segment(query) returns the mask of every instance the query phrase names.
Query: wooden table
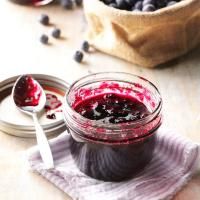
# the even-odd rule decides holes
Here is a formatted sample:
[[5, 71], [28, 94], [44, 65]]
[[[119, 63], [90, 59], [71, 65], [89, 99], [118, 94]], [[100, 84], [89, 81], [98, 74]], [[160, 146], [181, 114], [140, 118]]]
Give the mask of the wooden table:
[[[41, 8], [34, 8], [15, 5], [5, 0], [0, 0], [0, 23], [1, 27], [0, 36], [0, 81], [6, 78], [17, 74], [28, 73], [42, 73], [57, 76], [71, 82], [82, 76], [87, 74], [89, 70], [93, 72], [108, 71], [119, 71], [128, 72], [143, 76], [152, 81], [157, 85], [161, 92], [164, 100], [164, 122], [163, 126], [174, 129], [189, 137], [195, 141], [200, 143], [200, 48], [198, 48], [184, 57], [155, 69], [147, 69], [138, 67], [134, 65], [98, 52], [94, 52], [86, 55], [83, 64], [78, 64], [74, 62], [72, 58], [74, 51], [78, 49], [84, 37], [84, 33], [86, 26], [81, 8], [71, 11], [67, 11], [58, 6], [53, 5]], [[28, 148], [35, 144], [35, 140], [19, 138], [2, 133], [0, 133], [0, 200], [11, 200], [15, 199], [26, 200], [42, 200], [46, 199], [51, 200], [71, 199], [65, 194], [41, 177], [29, 171], [25, 162], [24, 152]], [[173, 200], [200, 200], [200, 175], [196, 175], [189, 183]], [[39, 41], [40, 34], [50, 32], [54, 25], [63, 29], [62, 30], [62, 39], [58, 40], [50, 38], [50, 45], [42, 45]], [[49, 27], [44, 27], [38, 23], [38, 18], [41, 13], [47, 13], [50, 17], [53, 25]]]

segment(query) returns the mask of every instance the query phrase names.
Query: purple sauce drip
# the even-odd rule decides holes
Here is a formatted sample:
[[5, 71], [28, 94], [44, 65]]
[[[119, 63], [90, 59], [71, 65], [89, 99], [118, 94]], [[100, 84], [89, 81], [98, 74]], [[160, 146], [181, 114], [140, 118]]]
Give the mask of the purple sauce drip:
[[46, 117], [49, 119], [56, 119], [56, 113], [62, 111], [60, 110], [55, 110], [58, 109], [61, 105], [62, 107], [62, 102], [60, 101], [56, 95], [50, 94], [47, 93], [46, 96], [46, 105], [45, 103]]
[[51, 113], [53, 114], [48, 114], [45, 116], [49, 119], [56, 119], [56, 117], [55, 113]]

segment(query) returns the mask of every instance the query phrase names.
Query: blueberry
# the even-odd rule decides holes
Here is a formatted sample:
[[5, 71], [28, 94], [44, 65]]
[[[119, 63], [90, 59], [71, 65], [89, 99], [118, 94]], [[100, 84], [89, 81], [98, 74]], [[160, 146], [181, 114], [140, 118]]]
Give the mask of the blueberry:
[[79, 63], [81, 63], [83, 59], [83, 55], [84, 56], [82, 52], [80, 51], [76, 51], [74, 56], [74, 60]]
[[142, 11], [147, 12], [151, 12], [156, 10], [155, 6], [151, 4], [146, 4], [146, 6], [145, 4], [142, 10]]
[[176, 4], [178, 2], [174, 1], [169, 1], [167, 4], [167, 6], [171, 6]]
[[137, 1], [134, 7], [134, 9], [141, 10], [142, 10], [143, 5], [142, 1], [138, 1], [138, 3]]
[[128, 7], [128, 6], [125, 0], [116, 0], [116, 3], [119, 9], [127, 9]]
[[73, 8], [73, 4], [72, 0], [60, 0], [60, 2], [61, 6], [65, 8], [66, 9], [72, 9]]
[[57, 28], [54, 28], [52, 32], [52, 36], [55, 38], [60, 38], [61, 32], [61, 30]]
[[84, 41], [82, 45], [82, 49], [83, 51], [88, 52], [89, 50], [90, 45], [89, 44], [87, 41]]
[[156, 3], [157, 8], [162, 8], [166, 6], [167, 4], [167, 0], [157, 0]]
[[131, 6], [132, 8], [138, 0], [125, 0], [127, 4]]
[[110, 4], [109, 5], [109, 6], [114, 8], [118, 8], [118, 5], [116, 3], [112, 3]]
[[143, 0], [143, 6], [149, 4], [155, 5], [155, 0]]
[[49, 23], [49, 16], [45, 14], [43, 14], [41, 15], [39, 20], [41, 24], [46, 25], [50, 24]]
[[49, 39], [47, 35], [43, 34], [42, 36], [41, 34], [40, 41], [41, 43], [46, 44], [47, 44]]
[[84, 0], [75, 0], [75, 2], [77, 6], [81, 6], [83, 1]]
[[115, 0], [104, 0], [104, 3], [108, 5], [108, 4], [115, 3]]

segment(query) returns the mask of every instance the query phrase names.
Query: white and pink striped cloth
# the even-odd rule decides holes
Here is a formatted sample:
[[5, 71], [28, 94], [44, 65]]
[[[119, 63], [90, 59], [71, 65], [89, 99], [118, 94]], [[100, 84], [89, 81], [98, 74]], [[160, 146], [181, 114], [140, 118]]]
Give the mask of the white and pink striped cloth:
[[62, 190], [71, 196], [75, 200], [169, 200], [187, 183], [193, 173], [196, 172], [199, 166], [200, 148], [199, 144], [192, 142], [181, 136], [170, 131], [159, 130], [158, 138], [153, 160], [151, 162], [143, 171], [134, 178], [128, 181], [117, 183], [99, 181], [88, 177], [79, 171], [74, 163], [69, 150], [68, 137], [69, 139], [68, 133], [64, 133], [51, 141], [51, 146], [55, 163], [55, 169], [51, 170], [45, 170], [37, 149], [32, 149], [29, 155], [29, 160], [31, 168], [43, 176]]

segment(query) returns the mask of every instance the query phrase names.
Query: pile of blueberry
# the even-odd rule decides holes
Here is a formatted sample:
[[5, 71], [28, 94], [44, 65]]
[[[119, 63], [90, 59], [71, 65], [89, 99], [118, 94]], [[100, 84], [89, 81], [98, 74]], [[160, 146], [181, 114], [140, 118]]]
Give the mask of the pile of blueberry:
[[107, 5], [118, 9], [131, 11], [144, 12], [152, 12], [165, 7], [171, 6], [181, 1], [182, 0], [99, 0], [105, 3]]

